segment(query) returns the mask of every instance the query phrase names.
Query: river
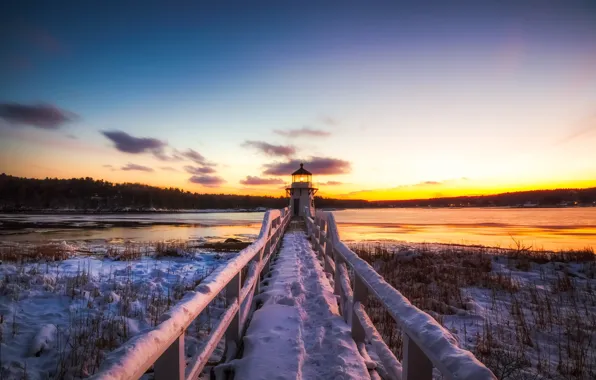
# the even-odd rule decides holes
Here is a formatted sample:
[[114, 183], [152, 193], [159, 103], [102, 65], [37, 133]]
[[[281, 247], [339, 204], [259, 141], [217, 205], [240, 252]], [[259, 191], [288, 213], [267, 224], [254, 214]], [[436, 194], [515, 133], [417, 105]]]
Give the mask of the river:
[[[568, 249], [596, 248], [596, 208], [538, 208], [530, 209], [494, 208], [427, 209], [354, 209], [334, 211], [342, 239], [351, 241], [380, 240], [496, 246], [504, 248], [513, 247], [517, 241], [533, 249], [559, 250]], [[263, 213], [234, 213], [170, 213], [138, 214], [74, 215], [48, 215], [0, 214], [0, 241], [32, 242], [71, 240], [119, 240], [150, 241], [180, 239], [201, 239], [234, 237], [247, 239], [257, 237]]]

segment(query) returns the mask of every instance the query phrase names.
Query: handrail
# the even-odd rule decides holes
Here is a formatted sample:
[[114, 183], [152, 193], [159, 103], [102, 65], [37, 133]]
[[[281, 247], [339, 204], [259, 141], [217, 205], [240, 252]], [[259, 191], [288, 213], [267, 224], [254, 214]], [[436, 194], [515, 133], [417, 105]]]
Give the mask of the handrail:
[[[339, 296], [340, 308], [345, 321], [350, 325], [353, 339], [359, 345], [366, 340], [372, 344], [381, 362], [380, 373], [384, 378], [410, 380], [431, 380], [433, 367], [438, 369], [445, 378], [471, 380], [496, 379], [495, 375], [470, 352], [459, 347], [455, 338], [429, 315], [411, 304], [409, 300], [389, 284], [366, 262], [341, 241], [334, 215], [330, 212], [317, 211], [313, 218], [306, 207], [305, 216], [307, 231], [318, 254], [322, 259], [326, 271], [333, 275], [335, 294]], [[401, 364], [382, 339], [366, 312], [363, 304], [369, 294], [378, 299], [402, 330], [403, 338], [403, 359]], [[354, 273], [353, 287], [351, 287], [346, 266]]]
[[[101, 365], [99, 371], [91, 378], [105, 380], [127, 380], [138, 379], [154, 365], [155, 380], [170, 380], [197, 379], [210, 356], [225, 333], [226, 351], [226, 358], [232, 358], [240, 341], [242, 332], [250, 313], [251, 301], [255, 291], [258, 287], [259, 277], [263, 269], [268, 269], [270, 257], [278, 248], [291, 217], [288, 207], [281, 210], [270, 210], [265, 213], [258, 238], [234, 258], [214, 271], [191, 292], [187, 292], [183, 299], [162, 316], [161, 321], [157, 326], [131, 339], [109, 354]], [[185, 332], [192, 323], [225, 288], [226, 293], [227, 307], [219, 323], [197, 354], [191, 360], [187, 369], [185, 364], [184, 341]], [[242, 287], [241, 280], [242, 270], [249, 265], [247, 279]]]

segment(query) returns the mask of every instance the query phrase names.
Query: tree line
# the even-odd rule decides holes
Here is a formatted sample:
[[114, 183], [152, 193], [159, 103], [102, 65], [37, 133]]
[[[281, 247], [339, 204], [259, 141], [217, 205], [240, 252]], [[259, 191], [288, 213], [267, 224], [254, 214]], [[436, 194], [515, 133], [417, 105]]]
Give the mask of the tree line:
[[376, 207], [511, 207], [520, 206], [525, 207], [540, 206], [544, 207], [565, 206], [589, 206], [596, 205], [596, 188], [588, 188], [584, 189], [569, 189], [539, 190], [503, 193], [494, 195], [450, 197], [442, 198], [389, 201], [380, 201], [374, 202]]
[[[289, 204], [288, 198], [284, 196], [277, 197], [222, 194], [201, 194], [172, 187], [162, 188], [136, 183], [113, 183], [102, 180], [95, 180], [89, 177], [83, 178], [62, 179], [54, 178], [38, 179], [24, 178], [0, 174], [0, 211], [68, 210], [102, 212], [145, 211], [164, 209], [173, 210], [230, 209], [282, 208]], [[339, 199], [315, 197], [315, 205], [319, 208], [368, 208], [391, 207], [457, 207], [526, 206], [530, 205], [547, 206], [577, 205], [582, 206], [596, 205], [596, 188], [579, 189], [539, 190], [480, 196], [469, 196], [429, 199], [375, 201]]]
[[[84, 178], [60, 179], [56, 178], [34, 179], [11, 176], [3, 173], [0, 177], [0, 210], [7, 212], [16, 211], [59, 210], [83, 210], [103, 212], [136, 211], [146, 211], [163, 209], [174, 210], [229, 209], [284, 208], [290, 203], [287, 197], [257, 196], [222, 194], [201, 194], [172, 187], [162, 188], [136, 183], [113, 183], [88, 177]], [[362, 207], [368, 203], [363, 201], [317, 198], [315, 201], [318, 207], [344, 208], [349, 207]]]

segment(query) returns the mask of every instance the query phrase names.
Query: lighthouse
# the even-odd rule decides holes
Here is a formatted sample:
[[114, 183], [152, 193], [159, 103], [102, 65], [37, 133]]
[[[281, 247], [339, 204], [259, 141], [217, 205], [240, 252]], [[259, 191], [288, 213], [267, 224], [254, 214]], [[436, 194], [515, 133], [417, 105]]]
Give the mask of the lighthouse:
[[299, 169], [292, 173], [292, 182], [290, 187], [286, 188], [286, 192], [290, 199], [290, 205], [289, 203], [290, 211], [293, 216], [304, 216], [305, 212], [305, 207], [308, 207], [310, 215], [314, 215], [315, 211], [314, 204], [314, 196], [318, 189], [313, 187], [312, 178], [312, 173], [304, 169], [304, 165], [301, 163]]

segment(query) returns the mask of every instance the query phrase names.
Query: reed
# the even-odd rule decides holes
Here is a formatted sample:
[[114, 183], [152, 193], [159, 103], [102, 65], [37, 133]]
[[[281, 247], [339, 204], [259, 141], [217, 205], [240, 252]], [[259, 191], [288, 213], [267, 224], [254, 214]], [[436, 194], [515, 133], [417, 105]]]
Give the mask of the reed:
[[[420, 245], [416, 247], [361, 243], [350, 246], [393, 286], [418, 307], [428, 313], [456, 336], [462, 347], [470, 350], [501, 379], [596, 379], [596, 285], [594, 278], [596, 258], [592, 249], [557, 252], [536, 251], [520, 246], [512, 250], [502, 250], [477, 247]], [[367, 311], [388, 345], [401, 359], [402, 341], [400, 328], [374, 297], [370, 297], [366, 304]]]

